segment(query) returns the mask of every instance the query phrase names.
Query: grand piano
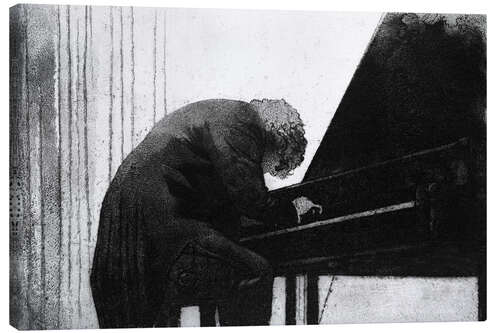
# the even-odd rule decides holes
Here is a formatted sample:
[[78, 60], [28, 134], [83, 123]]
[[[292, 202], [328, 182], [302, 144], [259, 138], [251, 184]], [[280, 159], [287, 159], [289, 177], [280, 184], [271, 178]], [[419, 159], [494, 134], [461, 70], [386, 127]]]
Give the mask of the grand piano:
[[286, 324], [296, 324], [297, 290], [297, 275], [305, 277], [305, 320], [307, 324], [318, 324], [318, 275], [462, 277], [476, 277], [478, 281], [478, 320], [486, 320], [486, 128], [485, 115], [486, 73], [484, 32], [473, 16], [468, 20], [457, 20], [451, 26], [446, 17], [406, 14], [387, 14], [381, 22], [354, 75], [302, 182], [292, 186], [272, 191], [271, 195], [283, 202], [289, 202], [304, 196], [323, 209], [312, 208], [301, 217], [301, 223], [293, 226], [282, 220], [278, 229], [267, 229], [261, 225], [247, 225], [240, 243], [271, 260], [278, 276], [286, 276]]

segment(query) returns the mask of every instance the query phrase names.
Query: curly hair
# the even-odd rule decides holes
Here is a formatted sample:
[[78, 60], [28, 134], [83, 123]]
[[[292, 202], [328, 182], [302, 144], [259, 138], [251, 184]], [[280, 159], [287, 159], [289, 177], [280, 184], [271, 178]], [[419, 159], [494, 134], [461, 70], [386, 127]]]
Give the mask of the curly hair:
[[256, 108], [264, 123], [266, 132], [271, 133], [273, 138], [273, 147], [279, 160], [280, 170], [287, 170], [287, 175], [291, 175], [293, 170], [301, 164], [304, 159], [304, 155], [307, 142], [305, 137], [304, 124], [297, 110], [294, 108], [283, 99], [279, 100], [272, 100], [268, 99], [258, 100], [254, 99], [249, 103]]

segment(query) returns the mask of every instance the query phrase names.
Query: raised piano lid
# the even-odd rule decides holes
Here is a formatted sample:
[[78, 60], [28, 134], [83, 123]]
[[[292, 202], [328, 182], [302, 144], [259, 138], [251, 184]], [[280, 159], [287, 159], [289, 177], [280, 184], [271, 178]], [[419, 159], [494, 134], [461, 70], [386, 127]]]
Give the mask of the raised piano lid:
[[463, 137], [485, 137], [486, 82], [486, 71], [485, 16], [477, 15], [467, 16], [467, 20], [457, 15], [444, 15], [386, 14], [372, 39], [355, 73], [316, 153], [304, 177], [306, 181], [326, 176], [454, 142]]

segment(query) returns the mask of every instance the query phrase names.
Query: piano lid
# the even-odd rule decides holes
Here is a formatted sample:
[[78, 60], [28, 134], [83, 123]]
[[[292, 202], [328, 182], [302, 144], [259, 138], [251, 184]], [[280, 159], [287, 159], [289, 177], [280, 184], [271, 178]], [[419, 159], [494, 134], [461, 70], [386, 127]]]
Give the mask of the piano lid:
[[466, 136], [485, 137], [486, 79], [486, 39], [485, 35], [486, 17], [481, 15], [449, 15], [427, 14], [423, 15], [391, 13], [384, 17], [353, 77], [304, 178], [305, 181], [412, 153], [452, 142]]

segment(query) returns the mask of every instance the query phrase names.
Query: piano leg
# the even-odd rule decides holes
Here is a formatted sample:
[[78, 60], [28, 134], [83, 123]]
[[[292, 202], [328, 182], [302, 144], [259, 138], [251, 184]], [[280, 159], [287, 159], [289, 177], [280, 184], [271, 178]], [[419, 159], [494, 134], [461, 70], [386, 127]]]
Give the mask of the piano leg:
[[310, 325], [318, 324], [319, 311], [318, 290], [318, 280], [319, 278], [317, 274], [311, 273], [307, 275], [307, 324]]
[[286, 294], [286, 325], [296, 325], [296, 274], [286, 275], [286, 288], [285, 286]]
[[203, 327], [215, 327], [216, 325], [215, 315], [216, 313], [216, 304], [213, 302], [204, 302], [199, 305], [200, 311], [200, 326]]
[[310, 273], [305, 275], [300, 275], [292, 274], [286, 276], [286, 325], [314, 324], [318, 324], [319, 311], [318, 288], [318, 275], [314, 273]]

